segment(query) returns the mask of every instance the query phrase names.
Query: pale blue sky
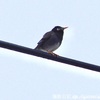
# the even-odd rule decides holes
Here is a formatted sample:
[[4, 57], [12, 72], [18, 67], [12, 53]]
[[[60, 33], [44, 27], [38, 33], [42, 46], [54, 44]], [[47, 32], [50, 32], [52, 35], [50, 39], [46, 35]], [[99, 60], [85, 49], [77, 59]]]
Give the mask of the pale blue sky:
[[[46, 32], [52, 29], [55, 25], [67, 26], [69, 27], [65, 32], [63, 41], [61, 47], [54, 52], [62, 56], [94, 64], [100, 65], [100, 49], [99, 45], [100, 41], [99, 37], [100, 37], [100, 0], [50, 0], [46, 1], [42, 0], [0, 0], [0, 40], [2, 40], [17, 44], [28, 47], [33, 48], [37, 45], [37, 43], [43, 35]], [[33, 100], [33, 99], [37, 100], [41, 99], [42, 100], [55, 100], [53, 97], [54, 94], [75, 95], [89, 95], [100, 96], [100, 77], [99, 73], [83, 69], [77, 68], [73, 66], [62, 64], [48, 60], [11, 51], [0, 48], [0, 66], [1, 64], [0, 71], [0, 100]], [[73, 100], [71, 98], [67, 100]]]

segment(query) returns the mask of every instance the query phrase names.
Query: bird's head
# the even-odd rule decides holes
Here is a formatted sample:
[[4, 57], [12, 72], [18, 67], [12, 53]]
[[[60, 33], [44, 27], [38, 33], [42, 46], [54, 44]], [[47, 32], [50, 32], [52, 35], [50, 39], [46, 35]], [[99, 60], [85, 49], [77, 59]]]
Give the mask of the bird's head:
[[69, 27], [67, 27], [55, 26], [52, 30], [52, 31], [57, 32], [62, 32], [66, 29]]

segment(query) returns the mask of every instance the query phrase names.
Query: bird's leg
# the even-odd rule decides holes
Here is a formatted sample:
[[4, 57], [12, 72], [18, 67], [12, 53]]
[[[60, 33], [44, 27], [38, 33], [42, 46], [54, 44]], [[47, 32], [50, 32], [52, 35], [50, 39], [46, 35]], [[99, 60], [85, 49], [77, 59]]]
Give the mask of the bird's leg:
[[48, 51], [47, 52], [52, 55], [57, 57], [58, 55], [52, 52]]

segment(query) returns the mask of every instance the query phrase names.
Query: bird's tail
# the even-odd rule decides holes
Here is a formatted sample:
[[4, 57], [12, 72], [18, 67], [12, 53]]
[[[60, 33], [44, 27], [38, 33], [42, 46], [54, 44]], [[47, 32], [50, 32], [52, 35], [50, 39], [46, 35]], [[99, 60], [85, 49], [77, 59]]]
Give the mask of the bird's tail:
[[38, 45], [33, 49], [37, 50], [41, 49], [40, 48]]

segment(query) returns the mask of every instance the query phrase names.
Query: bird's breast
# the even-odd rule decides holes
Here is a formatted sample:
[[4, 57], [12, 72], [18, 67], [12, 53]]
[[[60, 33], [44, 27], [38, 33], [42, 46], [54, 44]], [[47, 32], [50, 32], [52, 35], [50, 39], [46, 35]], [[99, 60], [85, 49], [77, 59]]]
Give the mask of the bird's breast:
[[52, 46], [52, 51], [56, 50], [60, 45], [60, 42], [56, 43]]
[[44, 45], [43, 48], [46, 50], [51, 52], [55, 50], [59, 47], [61, 43], [57, 37], [55, 36], [51, 37]]

